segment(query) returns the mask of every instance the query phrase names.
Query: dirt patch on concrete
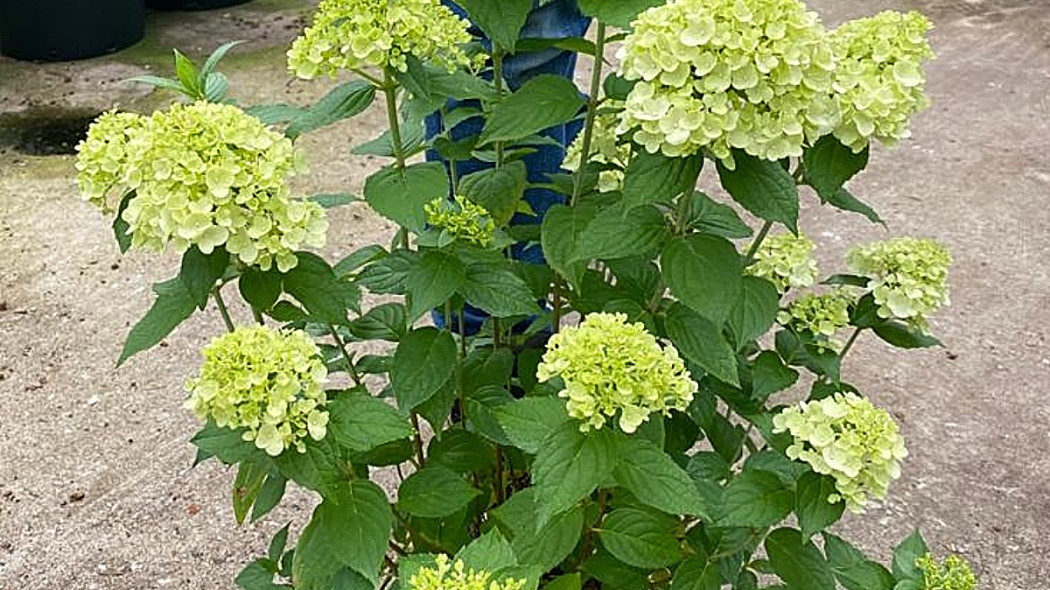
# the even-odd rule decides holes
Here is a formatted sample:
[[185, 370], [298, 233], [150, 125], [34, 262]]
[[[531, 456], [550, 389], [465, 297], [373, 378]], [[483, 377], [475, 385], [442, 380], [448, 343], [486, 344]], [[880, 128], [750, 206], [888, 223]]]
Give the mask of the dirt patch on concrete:
[[[894, 152], [876, 152], [870, 169], [852, 188], [885, 216], [891, 233], [935, 237], [954, 251], [953, 305], [933, 322], [947, 348], [906, 354], [863, 339], [845, 367], [846, 377], [899, 417], [912, 453], [886, 504], [843, 523], [840, 532], [881, 556], [913, 527], [921, 527], [937, 549], [959, 551], [976, 562], [984, 590], [1033, 590], [1050, 580], [1050, 466], [1048, 314], [1050, 307], [1050, 207], [1050, 47], [1046, 42], [1050, 8], [1045, 2], [873, 2], [821, 0], [812, 4], [831, 23], [891, 7], [929, 9], [938, 26], [934, 38], [939, 57], [929, 70], [933, 107], [916, 120], [913, 139]], [[198, 366], [198, 348], [222, 328], [214, 312], [194, 317], [160, 347], [113, 369], [124, 335], [151, 303], [148, 285], [177, 273], [176, 257], [118, 253], [103, 216], [77, 198], [70, 156], [31, 157], [0, 153], [0, 504], [0, 588], [49, 589], [233, 588], [232, 578], [246, 561], [264, 552], [269, 536], [290, 519], [299, 528], [313, 507], [308, 497], [294, 492], [276, 513], [257, 524], [236, 529], [228, 502], [233, 474], [212, 463], [191, 469], [195, 420], [181, 409], [182, 383]], [[328, 84], [292, 82], [283, 68], [283, 48], [293, 37], [307, 3], [259, 1], [215, 13], [152, 16], [150, 39], [128, 52], [75, 64], [29, 65], [0, 59], [0, 113], [40, 106], [107, 108], [118, 102], [144, 111], [171, 98], [119, 82], [141, 72], [166, 73], [169, 42], [201, 55], [227, 39], [251, 37], [251, 43], [235, 52], [227, 66], [234, 97], [245, 102], [305, 102], [323, 94]], [[350, 147], [379, 135], [382, 113], [377, 110], [303, 140], [314, 172], [296, 183], [301, 194], [341, 191], [359, 193], [365, 176], [382, 162], [348, 155]], [[849, 243], [888, 235], [862, 218], [824, 209], [808, 198], [802, 224], [819, 241], [825, 269], [831, 271]], [[367, 243], [387, 243], [391, 225], [356, 204], [334, 211], [327, 255], [338, 256]]]

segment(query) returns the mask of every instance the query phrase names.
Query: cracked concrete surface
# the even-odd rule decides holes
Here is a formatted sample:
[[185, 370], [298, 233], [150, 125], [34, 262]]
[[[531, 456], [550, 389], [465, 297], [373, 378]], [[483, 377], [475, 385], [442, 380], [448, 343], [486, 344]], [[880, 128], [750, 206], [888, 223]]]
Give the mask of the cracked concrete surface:
[[[1050, 294], [1050, 5], [1046, 0], [817, 0], [810, 3], [831, 24], [886, 8], [924, 10], [937, 24], [932, 38], [939, 57], [929, 68], [932, 108], [915, 119], [914, 138], [895, 151], [876, 150], [870, 168], [851, 187], [884, 215], [891, 235], [919, 234], [945, 241], [954, 252], [952, 307], [935, 317], [933, 328], [947, 348], [905, 353], [863, 338], [845, 366], [845, 376], [898, 417], [912, 453], [886, 504], [843, 521], [839, 532], [881, 557], [914, 527], [920, 527], [937, 551], [958, 551], [975, 562], [984, 590], [1030, 590], [1046, 587], [1050, 574], [1050, 414], [1044, 401], [1050, 391], [1050, 350], [1047, 346]], [[0, 590], [52, 589], [233, 588], [232, 578], [245, 562], [264, 552], [270, 535], [289, 520], [301, 528], [313, 506], [306, 494], [290, 493], [281, 509], [258, 524], [236, 528], [228, 501], [233, 474], [211, 463], [190, 470], [193, 451], [187, 440], [198, 424], [181, 407], [183, 380], [197, 367], [199, 347], [222, 328], [215, 314], [195, 316], [160, 347], [113, 369], [125, 332], [150, 305], [149, 283], [175, 274], [178, 262], [174, 256], [119, 255], [104, 218], [77, 198], [70, 156], [32, 157], [0, 152]], [[115, 104], [145, 111], [171, 98], [119, 82], [132, 74], [167, 72], [171, 44], [198, 56], [228, 39], [247, 39], [226, 64], [233, 96], [248, 103], [313, 100], [328, 84], [293, 82], [283, 68], [283, 50], [301, 25], [308, 1], [259, 0], [243, 6], [208, 13], [151, 15], [148, 40], [128, 51], [79, 63], [32, 65], [0, 58], [0, 114], [41, 106], [106, 109]], [[349, 146], [376, 137], [384, 124], [377, 110], [303, 140], [314, 172], [296, 183], [302, 193], [356, 191], [380, 161], [349, 155]], [[849, 244], [887, 235], [861, 217], [824, 209], [808, 198], [802, 223], [817, 240], [828, 271]], [[327, 255], [338, 256], [364, 244], [388, 242], [392, 226], [357, 204], [334, 211]]]

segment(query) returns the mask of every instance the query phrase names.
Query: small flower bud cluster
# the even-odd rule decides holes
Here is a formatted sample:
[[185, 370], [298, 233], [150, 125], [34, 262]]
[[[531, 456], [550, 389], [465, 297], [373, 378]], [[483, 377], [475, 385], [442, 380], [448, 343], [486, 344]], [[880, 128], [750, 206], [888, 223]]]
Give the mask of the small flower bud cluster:
[[903, 237], [856, 247], [847, 252], [847, 262], [851, 271], [869, 278], [868, 286], [879, 306], [878, 313], [881, 318], [897, 318], [924, 332], [928, 326], [927, 317], [941, 307], [950, 304], [947, 280], [952, 257], [946, 248], [933, 240]]
[[802, 288], [810, 286], [815, 282], [819, 271], [816, 262], [811, 256], [816, 244], [802, 234], [783, 233], [767, 236], [755, 252], [753, 262], [746, 269], [746, 274], [770, 280], [782, 294], [791, 288]]
[[718, 158], [731, 164], [730, 148], [738, 148], [760, 158], [774, 160], [801, 155], [803, 144], [831, 131], [837, 119], [830, 88], [836, 63], [819, 18], [799, 0], [674, 0], [640, 14], [619, 53], [625, 78], [639, 81], [628, 96], [620, 132], [635, 129], [633, 139], [652, 153], [659, 151], [672, 158], [707, 149]]
[[844, 499], [848, 510], [861, 513], [870, 496], [879, 499], [884, 499], [891, 481], [900, 477], [900, 463], [908, 454], [896, 423], [889, 413], [876, 407], [868, 400], [852, 393], [838, 393], [831, 397], [787, 407], [773, 418], [774, 433], [789, 432], [795, 441], [785, 451], [789, 458], [806, 462], [818, 473], [830, 475], [835, 479], [837, 493], [830, 496], [827, 501], [834, 503]]
[[836, 290], [831, 292], [822, 294], [808, 293], [794, 300], [786, 309], [779, 312], [777, 318], [780, 325], [789, 326], [798, 332], [808, 333], [814, 337], [815, 344], [819, 347], [835, 353], [841, 350], [843, 343], [835, 336], [849, 324], [849, 306], [853, 299], [844, 290]]
[[322, 387], [328, 374], [318, 348], [306, 333], [301, 331], [278, 331], [260, 326], [239, 328], [214, 340], [204, 348], [204, 361], [199, 376], [188, 381], [186, 387], [191, 395], [184, 406], [194, 411], [199, 418], [212, 420], [220, 427], [245, 430], [243, 438], [273, 457], [294, 446], [299, 453], [305, 452], [306, 436], [318, 440], [325, 438], [327, 426], [326, 394]]
[[429, 225], [445, 230], [456, 240], [486, 248], [492, 244], [496, 228], [495, 223], [486, 209], [463, 196], [458, 195], [451, 201], [447, 199], [439, 198], [432, 201], [425, 206], [426, 219]]
[[472, 37], [468, 31], [469, 23], [435, 0], [322, 0], [311, 25], [293, 43], [288, 53], [289, 67], [299, 78], [312, 79], [320, 75], [335, 77], [340, 70], [357, 70], [369, 68], [406, 71], [406, 58], [410, 55], [424, 61], [433, 61], [452, 71], [461, 66], [469, 65], [470, 60], [460, 46], [471, 41]]
[[874, 16], [849, 22], [836, 29], [829, 38], [839, 63], [834, 76], [834, 91], [840, 106], [841, 120], [834, 130], [834, 136], [858, 153], [873, 139], [890, 146], [910, 136], [909, 123], [912, 115], [930, 105], [925, 90], [926, 77], [922, 67], [923, 61], [934, 56], [926, 35], [933, 26], [926, 17], [916, 12], [902, 13], [887, 11]]
[[639, 14], [619, 53], [624, 77], [638, 82], [628, 96], [619, 129], [652, 153], [659, 151], [672, 158], [706, 150], [732, 168], [732, 148], [769, 161], [800, 156], [804, 147], [830, 132], [858, 152], [873, 138], [891, 145], [907, 135], [909, 117], [928, 104], [924, 91], [923, 61], [933, 55], [925, 36], [930, 24], [922, 15], [889, 12], [846, 24], [830, 34], [800, 0], [673, 0]]
[[106, 197], [115, 185], [135, 193], [120, 216], [128, 223], [133, 246], [158, 251], [171, 244], [181, 252], [194, 245], [206, 254], [223, 245], [244, 264], [268, 269], [275, 263], [284, 272], [298, 263], [294, 251], [305, 245], [317, 247], [324, 245], [327, 221], [320, 205], [291, 198], [286, 180], [302, 167], [289, 139], [265, 127], [259, 120], [231, 105], [200, 102], [188, 105], [178, 104], [148, 116], [110, 113], [102, 116], [89, 130], [87, 138], [78, 146], [78, 182], [87, 200], [109, 211]]
[[571, 417], [582, 421], [581, 431], [603, 428], [607, 420], [619, 414], [619, 426], [625, 433], [632, 433], [654, 413], [668, 413], [671, 409], [686, 410], [699, 386], [690, 378], [676, 349], [671, 345], [661, 346], [641, 323], [628, 323], [626, 314], [594, 313], [587, 316], [578, 326], [564, 329], [550, 338], [546, 352], [537, 370], [537, 379], [547, 381], [554, 377], [561, 377], [565, 387], [558, 395], [567, 399], [567, 411]]
[[940, 565], [931, 554], [928, 553], [916, 560], [916, 565], [923, 573], [923, 590], [977, 590], [977, 579], [973, 572], [969, 563], [959, 555], [949, 555]]
[[526, 579], [506, 579], [501, 581], [493, 580], [490, 572], [469, 570], [462, 560], [451, 561], [447, 555], [441, 554], [435, 558], [436, 563], [435, 567], [422, 567], [410, 578], [408, 586], [410, 590], [522, 590], [526, 583]]
[[[618, 191], [622, 189], [624, 173], [631, 156], [631, 146], [629, 141], [623, 141], [617, 133], [618, 113], [607, 113], [596, 116], [593, 129], [589, 162], [610, 166], [600, 171], [597, 188], [602, 193]], [[571, 172], [577, 171], [581, 165], [583, 136], [581, 132], [567, 148], [562, 167]]]

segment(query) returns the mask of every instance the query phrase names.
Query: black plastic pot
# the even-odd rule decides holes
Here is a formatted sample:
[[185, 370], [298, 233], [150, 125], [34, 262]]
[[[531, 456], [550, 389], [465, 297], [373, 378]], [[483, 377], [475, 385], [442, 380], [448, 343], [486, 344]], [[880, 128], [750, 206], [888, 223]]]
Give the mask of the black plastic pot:
[[143, 0], [0, 0], [0, 53], [17, 59], [36, 61], [63, 61], [81, 59], [113, 52], [131, 45], [141, 39], [144, 33], [145, 12]]
[[251, 0], [146, 0], [146, 5], [151, 8], [161, 10], [183, 10], [188, 11], [207, 10], [232, 6], [245, 3]]

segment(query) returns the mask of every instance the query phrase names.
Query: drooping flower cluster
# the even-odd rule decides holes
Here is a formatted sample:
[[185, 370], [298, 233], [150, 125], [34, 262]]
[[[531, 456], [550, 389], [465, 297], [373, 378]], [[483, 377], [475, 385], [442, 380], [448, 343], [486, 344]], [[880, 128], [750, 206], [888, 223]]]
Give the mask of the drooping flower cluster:
[[789, 326], [798, 332], [808, 333], [814, 337], [814, 343], [819, 347], [834, 352], [841, 350], [843, 344], [835, 335], [849, 324], [849, 306], [852, 299], [843, 289], [830, 292], [821, 294], [809, 293], [794, 300], [786, 309], [779, 312], [777, 319], [781, 325]]
[[522, 590], [526, 583], [526, 579], [514, 579], [494, 580], [489, 572], [468, 569], [462, 560], [451, 561], [447, 555], [441, 554], [435, 558], [436, 563], [435, 567], [423, 567], [413, 574], [409, 581], [409, 590]]
[[851, 271], [869, 278], [868, 286], [879, 306], [878, 313], [881, 318], [897, 318], [924, 332], [928, 326], [927, 317], [941, 307], [950, 304], [947, 280], [952, 257], [946, 248], [933, 240], [902, 237], [855, 247], [847, 253], [847, 262]]
[[87, 139], [78, 146], [78, 181], [86, 199], [108, 211], [107, 194], [116, 186], [135, 193], [120, 216], [128, 223], [133, 246], [159, 251], [170, 243], [180, 252], [196, 245], [205, 254], [222, 245], [243, 263], [269, 269], [274, 263], [284, 272], [298, 263], [294, 251], [304, 245], [318, 247], [324, 245], [327, 221], [319, 204], [293, 199], [285, 181], [301, 167], [290, 140], [264, 126], [259, 120], [230, 105], [200, 102], [188, 105], [178, 104], [147, 117], [127, 114], [106, 114], [90, 127]]
[[803, 144], [831, 131], [838, 120], [830, 90], [836, 63], [819, 18], [799, 0], [673, 0], [639, 15], [619, 54], [625, 78], [639, 81], [628, 96], [620, 133], [636, 128], [633, 139], [652, 153], [659, 151], [670, 157], [692, 154], [704, 148], [731, 165], [730, 148], [739, 148], [756, 157], [774, 160], [802, 154]]
[[460, 46], [472, 40], [468, 31], [469, 23], [435, 0], [322, 0], [311, 25], [293, 43], [288, 53], [289, 67], [299, 78], [312, 79], [320, 75], [335, 76], [341, 69], [356, 70], [372, 68], [406, 71], [406, 58], [410, 55], [424, 61], [433, 61], [453, 71], [458, 67], [468, 65], [469, 59]]
[[485, 208], [472, 202], [464, 196], [458, 195], [452, 201], [442, 198], [435, 199], [425, 206], [425, 211], [427, 222], [431, 226], [445, 230], [455, 239], [485, 248], [492, 244], [496, 228], [495, 222]]
[[328, 374], [318, 348], [306, 333], [301, 331], [277, 331], [263, 326], [243, 327], [215, 339], [203, 349], [204, 361], [199, 376], [188, 381], [186, 387], [190, 395], [185, 405], [200, 418], [212, 420], [219, 426], [234, 429], [245, 428], [243, 438], [273, 457], [292, 447], [304, 453], [306, 436], [318, 440], [325, 438], [327, 426], [326, 394], [322, 386]]
[[977, 580], [967, 560], [957, 555], [950, 555], [946, 557], [942, 564], [938, 564], [936, 560], [931, 554], [927, 553], [916, 560], [916, 565], [923, 573], [923, 590], [977, 590]]
[[916, 12], [902, 13], [887, 11], [874, 16], [845, 23], [831, 34], [830, 39], [839, 63], [834, 76], [834, 91], [840, 107], [840, 121], [833, 134], [844, 144], [859, 152], [872, 138], [891, 146], [910, 135], [909, 122], [912, 115], [930, 105], [924, 90], [926, 80], [922, 62], [934, 56], [926, 36], [932, 25], [926, 17]]
[[[599, 192], [611, 192], [621, 190], [625, 171], [631, 156], [631, 145], [617, 134], [618, 115], [614, 113], [605, 113], [595, 117], [589, 161], [610, 166], [600, 171], [597, 186]], [[581, 165], [583, 136], [581, 132], [567, 148], [562, 167], [569, 172], [576, 172]]]
[[653, 413], [687, 409], [698, 387], [689, 376], [676, 349], [670, 344], [662, 347], [641, 323], [628, 323], [626, 314], [594, 313], [589, 315], [576, 327], [567, 328], [551, 337], [541, 363], [537, 369], [537, 377], [541, 382], [560, 376], [566, 386], [558, 395], [566, 399], [569, 416], [582, 421], [581, 431], [602, 428], [607, 420], [619, 414], [619, 426], [625, 433], [633, 433]]
[[835, 480], [837, 493], [827, 498], [832, 504], [844, 499], [847, 508], [854, 512], [861, 512], [869, 497], [884, 499], [891, 481], [900, 477], [900, 463], [908, 454], [896, 423], [887, 412], [876, 407], [868, 400], [852, 393], [839, 393], [818, 401], [803, 402], [786, 408], [773, 418], [774, 433], [789, 432], [795, 441], [785, 450], [788, 457], [808, 463], [816, 473], [831, 475]]
[[810, 286], [815, 282], [819, 271], [816, 261], [810, 256], [816, 245], [803, 234], [784, 233], [767, 236], [755, 252], [753, 262], [746, 269], [746, 274], [770, 280], [782, 294], [790, 288], [802, 288]]

